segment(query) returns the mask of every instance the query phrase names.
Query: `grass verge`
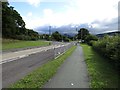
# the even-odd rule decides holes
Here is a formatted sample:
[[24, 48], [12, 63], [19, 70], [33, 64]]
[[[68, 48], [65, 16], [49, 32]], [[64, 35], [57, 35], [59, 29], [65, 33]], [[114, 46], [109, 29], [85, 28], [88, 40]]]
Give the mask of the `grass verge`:
[[85, 59], [88, 69], [88, 71], [90, 78], [90, 84], [91, 88], [118, 88], [118, 80], [120, 80], [120, 78], [119, 78], [117, 70], [116, 71], [112, 65], [111, 67], [111, 64], [105, 60], [106, 59], [102, 57], [93, 50], [92, 47], [89, 46], [84, 44], [81, 44], [81, 45], [83, 48]]
[[48, 63], [45, 64], [40, 67], [25, 77], [11, 86], [9, 87], [12, 88], [42, 88], [43, 85], [51, 78], [52, 78], [52, 77], [56, 72], [58, 68], [68, 57], [69, 56], [71, 55], [74, 50], [75, 50], [76, 46], [72, 46], [74, 47], [71, 47], [68, 51], [58, 58], [48, 62]]
[[14, 49], [23, 48], [35, 46], [45, 46], [49, 45], [49, 42], [41, 41], [25, 41], [17, 40], [7, 39], [3, 39], [2, 42], [2, 50], [7, 50]]

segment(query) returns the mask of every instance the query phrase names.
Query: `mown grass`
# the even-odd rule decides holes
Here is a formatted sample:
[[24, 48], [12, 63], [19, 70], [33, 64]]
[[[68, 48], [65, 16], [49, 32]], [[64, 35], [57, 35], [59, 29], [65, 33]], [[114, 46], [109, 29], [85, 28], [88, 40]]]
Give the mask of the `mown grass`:
[[3, 39], [2, 42], [2, 50], [7, 50], [14, 49], [23, 48], [37, 46], [44, 46], [49, 45], [49, 42], [41, 41], [25, 41], [17, 40], [7, 39]]
[[114, 66], [111, 66], [111, 65], [106, 59], [102, 57], [93, 50], [92, 47], [89, 46], [84, 44], [81, 44], [81, 45], [83, 48], [85, 59], [85, 60], [87, 64], [88, 70], [90, 78], [90, 84], [91, 88], [118, 88], [119, 82], [118, 82], [120, 79], [119, 74], [118, 76], [118, 71], [114, 69]]
[[75, 50], [76, 46], [72, 46], [74, 47], [71, 47], [68, 51], [58, 58], [51, 61], [50, 61], [37, 69], [22, 79], [9, 87], [12, 88], [42, 88], [45, 83], [55, 74], [58, 68], [59, 66], [60, 68], [60, 66], [68, 57], [69, 56], [71, 55], [74, 50]]

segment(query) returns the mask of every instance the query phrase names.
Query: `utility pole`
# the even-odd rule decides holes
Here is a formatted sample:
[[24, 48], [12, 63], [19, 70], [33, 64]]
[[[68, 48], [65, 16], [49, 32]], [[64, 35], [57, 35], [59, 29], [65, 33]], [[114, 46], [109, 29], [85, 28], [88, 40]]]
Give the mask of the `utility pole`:
[[81, 44], [82, 42], [82, 28], [81, 30]]
[[[51, 39], [51, 26], [49, 26], [49, 42]], [[50, 41], [49, 44], [50, 46]]]
[[[77, 45], [78, 41], [78, 35], [77, 33], [76, 40], [77, 41], [75, 45]], [[78, 32], [77, 27], [76, 25], [76, 30], [78, 34]]]
[[[77, 34], [76, 39], [77, 41], [78, 36]], [[76, 27], [76, 30], [78, 33], [77, 29]]]
[[62, 43], [63, 41], [63, 34], [62, 36]]

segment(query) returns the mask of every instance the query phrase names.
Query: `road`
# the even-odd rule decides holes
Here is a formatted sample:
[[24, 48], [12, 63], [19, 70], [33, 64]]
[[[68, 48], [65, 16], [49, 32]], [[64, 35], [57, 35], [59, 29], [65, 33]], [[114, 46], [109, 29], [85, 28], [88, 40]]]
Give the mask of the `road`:
[[38, 53], [43, 51], [47, 51], [47, 50], [61, 47], [69, 45], [67, 44], [65, 45], [54, 45], [43, 47], [30, 49], [13, 52], [5, 53], [2, 54], [2, 62], [0, 62], [1, 63], [5, 63], [10, 61], [17, 60], [17, 59], [26, 57], [32, 54]]
[[31, 49], [14, 52], [4, 53], [3, 52], [3, 56], [1, 64], [2, 64], [2, 84], [3, 88], [9, 87], [9, 86], [25, 76], [34, 70], [50, 60], [51, 60], [56, 57], [63, 52], [68, 49], [71, 45], [71, 44], [66, 43], [68, 44], [60, 45], [55, 45], [44, 47]]
[[83, 55], [82, 47], [78, 46], [76, 50], [73, 53], [61, 66], [58, 70], [55, 76], [52, 76], [54, 77], [50, 79], [49, 82], [47, 82], [43, 88], [89, 88], [89, 81], [88, 74], [86, 66]]
[[2, 84], [3, 88], [6, 87], [7, 87], [11, 84], [12, 84], [18, 80], [25, 76], [32, 71], [38, 67], [39, 67], [43, 64], [47, 62], [49, 60], [53, 59], [54, 57], [54, 51], [52, 50], [47, 50], [49, 51], [45, 51], [28, 56], [30, 57], [25, 57], [20, 59], [5, 63], [2, 64], [2, 82], [3, 80]]

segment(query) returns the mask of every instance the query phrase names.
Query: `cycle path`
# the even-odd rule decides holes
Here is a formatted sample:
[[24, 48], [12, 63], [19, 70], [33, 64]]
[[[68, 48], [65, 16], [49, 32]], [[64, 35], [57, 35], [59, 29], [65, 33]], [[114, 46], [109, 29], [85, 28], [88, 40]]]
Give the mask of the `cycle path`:
[[57, 72], [53, 77], [53, 78], [50, 79], [49, 82], [46, 83], [43, 88], [89, 88], [89, 79], [87, 69], [86, 64], [84, 60], [84, 56], [83, 53], [82, 48], [81, 46], [77, 46], [76, 50], [72, 53], [72, 55], [68, 58], [67, 59], [60, 67]]

